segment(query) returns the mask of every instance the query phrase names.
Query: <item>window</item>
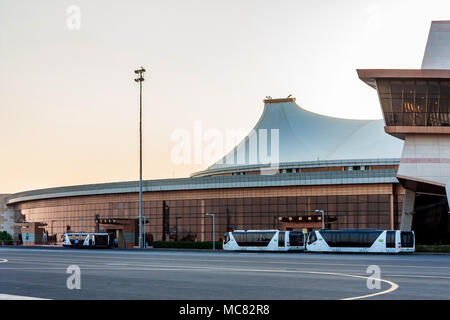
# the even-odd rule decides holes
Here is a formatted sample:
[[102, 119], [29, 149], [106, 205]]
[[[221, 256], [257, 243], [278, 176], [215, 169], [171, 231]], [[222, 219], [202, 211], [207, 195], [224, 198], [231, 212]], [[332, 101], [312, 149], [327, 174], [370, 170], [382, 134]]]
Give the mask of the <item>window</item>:
[[296, 232], [294, 231], [289, 233], [289, 238], [290, 246], [303, 246], [304, 244], [304, 236], [303, 232]]
[[308, 239], [308, 244], [311, 244], [315, 242], [316, 240], [317, 242], [317, 238], [316, 233], [317, 232], [313, 231], [311, 232], [310, 233]]
[[321, 235], [330, 247], [364, 247], [368, 248], [374, 243], [381, 233], [383, 231], [374, 231], [353, 230], [349, 231], [321, 231]]
[[229, 233], [225, 233], [224, 236], [224, 243], [226, 243], [230, 241], [230, 238]]
[[95, 235], [95, 245], [103, 245], [107, 246], [108, 244], [108, 235]]
[[285, 233], [284, 231], [280, 231], [278, 237], [278, 246], [281, 247], [285, 247]]
[[275, 232], [232, 232], [233, 236], [240, 247], [241, 246], [267, 246], [270, 242], [275, 234]]
[[449, 96], [450, 88], [448, 80], [430, 80], [408, 79], [401, 80], [391, 79], [379, 79], [377, 82], [379, 96], [383, 112], [385, 116], [386, 125], [391, 126], [446, 126], [450, 125], [449, 116], [445, 106]]
[[413, 247], [414, 245], [414, 236], [412, 232], [410, 231], [402, 231], [401, 234], [401, 246], [404, 247]]
[[386, 248], [395, 248], [395, 231], [387, 231], [386, 238]]

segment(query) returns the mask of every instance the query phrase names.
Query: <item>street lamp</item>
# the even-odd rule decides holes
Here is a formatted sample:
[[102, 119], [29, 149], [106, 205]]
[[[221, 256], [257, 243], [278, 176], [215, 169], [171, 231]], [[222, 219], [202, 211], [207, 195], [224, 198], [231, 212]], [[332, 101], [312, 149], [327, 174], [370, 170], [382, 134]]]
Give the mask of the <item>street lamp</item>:
[[316, 213], [321, 213], [322, 217], [322, 229], [325, 229], [324, 218], [324, 210], [315, 210]]
[[215, 250], [215, 214], [210, 213], [206, 213], [206, 216], [212, 216], [212, 223], [213, 231], [212, 229], [213, 237], [213, 250]]
[[139, 131], [139, 135], [140, 155], [140, 169], [139, 192], [139, 247], [143, 249], [142, 228], [142, 83], [144, 80], [143, 75], [146, 70], [142, 67], [140, 69], [133, 71], [136, 72], [134, 73], [139, 75], [140, 76], [134, 80], [139, 83], [140, 93], [140, 110]]

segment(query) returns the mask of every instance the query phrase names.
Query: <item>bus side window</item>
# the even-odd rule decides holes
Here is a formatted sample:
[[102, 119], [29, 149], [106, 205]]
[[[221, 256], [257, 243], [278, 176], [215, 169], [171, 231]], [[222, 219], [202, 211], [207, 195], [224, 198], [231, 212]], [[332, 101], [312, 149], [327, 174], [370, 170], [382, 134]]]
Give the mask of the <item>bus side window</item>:
[[308, 244], [311, 244], [315, 242], [316, 240], [317, 242], [317, 239], [315, 231], [311, 231], [313, 232], [310, 232], [308, 240]]
[[283, 231], [279, 231], [278, 240], [278, 246], [281, 247], [285, 247], [285, 232]]

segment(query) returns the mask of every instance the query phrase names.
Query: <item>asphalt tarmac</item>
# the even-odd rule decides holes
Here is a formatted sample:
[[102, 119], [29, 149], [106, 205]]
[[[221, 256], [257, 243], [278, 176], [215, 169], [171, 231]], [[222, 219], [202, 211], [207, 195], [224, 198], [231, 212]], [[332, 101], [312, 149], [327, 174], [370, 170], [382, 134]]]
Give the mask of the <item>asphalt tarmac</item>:
[[[199, 300], [222, 299], [274, 299], [278, 300], [303, 299], [394, 299], [450, 299], [450, 255], [415, 254], [407, 255], [317, 254], [309, 253], [240, 253], [217, 251], [194, 252], [181, 250], [173, 251], [150, 250], [146, 251], [67, 249], [56, 250], [0, 248], [0, 299], [190, 299]], [[78, 267], [81, 275], [77, 279]], [[379, 283], [375, 278], [382, 278]], [[375, 274], [379, 269], [380, 275]]]

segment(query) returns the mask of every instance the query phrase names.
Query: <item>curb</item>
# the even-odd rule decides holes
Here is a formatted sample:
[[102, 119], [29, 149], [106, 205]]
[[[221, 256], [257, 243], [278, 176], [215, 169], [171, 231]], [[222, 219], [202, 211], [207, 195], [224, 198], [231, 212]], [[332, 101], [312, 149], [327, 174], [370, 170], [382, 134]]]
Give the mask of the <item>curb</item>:
[[[116, 251], [140, 251], [144, 252], [159, 251], [173, 251], [194, 252], [228, 252], [221, 249], [217, 249], [214, 251], [211, 249], [194, 249], [172, 248], [132, 248], [112, 248], [110, 249], [90, 249], [93, 250], [105, 250], [113, 252]], [[15, 249], [30, 250], [28, 249], [57, 250], [80, 250], [84, 251], [89, 249], [85, 248], [67, 248], [60, 246], [21, 246], [7, 245], [1, 246], [0, 244], [0, 249], [4, 248]]]
[[415, 255], [450, 255], [450, 252], [424, 252], [418, 251], [420, 252], [414, 252]]

